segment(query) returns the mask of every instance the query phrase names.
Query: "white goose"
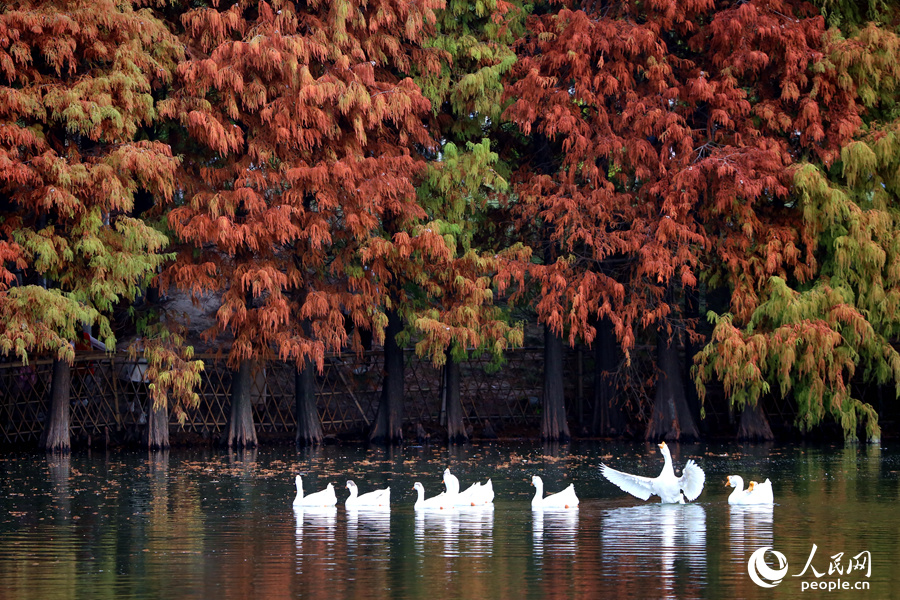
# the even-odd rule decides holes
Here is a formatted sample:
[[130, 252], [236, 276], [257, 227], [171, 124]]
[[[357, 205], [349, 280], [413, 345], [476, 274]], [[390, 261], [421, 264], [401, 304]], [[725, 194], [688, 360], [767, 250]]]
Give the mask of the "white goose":
[[328, 483], [326, 489], [304, 496], [302, 480], [301, 476], [297, 475], [295, 479], [297, 492], [293, 504], [294, 506], [307, 507], [332, 507], [336, 505], [337, 500], [333, 485], [332, 483]]
[[567, 488], [555, 494], [551, 494], [545, 497], [543, 495], [543, 483], [541, 477], [534, 475], [532, 478], [532, 485], [536, 488], [534, 496], [531, 503], [533, 509], [564, 509], [577, 508], [579, 502], [574, 489], [574, 484], [570, 484]]
[[689, 502], [698, 497], [702, 491], [705, 480], [705, 475], [703, 471], [693, 460], [689, 460], [685, 466], [681, 477], [676, 478], [669, 449], [665, 442], [661, 442], [659, 446], [664, 458], [665, 463], [659, 476], [652, 478], [634, 475], [621, 472], [602, 464], [600, 468], [603, 475], [622, 490], [643, 500], [647, 500], [652, 494], [660, 497], [662, 503], [684, 503], [686, 498]]
[[420, 482], [416, 482], [413, 487], [417, 492], [417, 500], [414, 506], [414, 510], [452, 510], [454, 505], [455, 495], [445, 493], [426, 499], [425, 494], [424, 487]]
[[476, 482], [464, 491], [460, 492], [460, 484], [458, 478], [450, 472], [449, 468], [444, 470], [444, 482], [447, 487], [447, 494], [457, 495], [453, 505], [462, 507], [469, 506], [482, 506], [493, 502], [494, 494], [491, 480], [489, 479], [484, 486], [480, 482]]
[[728, 504], [747, 505], [774, 504], [774, 498], [771, 480], [767, 479], [761, 484], [751, 481], [748, 489], [743, 490], [743, 480], [740, 476], [732, 475], [727, 477], [725, 485], [735, 488], [728, 498]]
[[491, 479], [489, 478], [486, 482], [482, 487], [481, 492], [481, 498], [485, 504], [492, 504], [495, 496]]
[[390, 487], [358, 495], [358, 489], [354, 481], [348, 479], [346, 486], [350, 491], [350, 495], [345, 502], [345, 508], [351, 509], [354, 508], [385, 508], [390, 506]]

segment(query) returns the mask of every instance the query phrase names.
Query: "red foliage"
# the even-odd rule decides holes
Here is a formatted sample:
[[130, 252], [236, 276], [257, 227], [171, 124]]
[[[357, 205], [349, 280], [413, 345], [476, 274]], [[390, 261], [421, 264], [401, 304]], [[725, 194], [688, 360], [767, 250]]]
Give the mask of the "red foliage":
[[658, 0], [612, 3], [594, 12], [563, 3], [559, 10], [531, 18], [532, 35], [522, 42], [506, 116], [535, 140], [534, 159], [518, 172], [516, 191], [523, 228], [536, 223], [533, 248], [549, 248], [541, 265], [513, 262], [506, 277], [523, 277], [526, 271], [540, 283], [539, 318], [558, 332], [568, 329], [570, 341], [594, 339], [591, 318], [609, 316], [625, 349], [634, 343], [635, 329], [663, 321], [676, 309], [665, 300], [666, 287], [696, 287], [702, 269], [718, 272], [734, 287], [734, 311], [744, 315], [755, 306], [757, 291], [771, 275], [810, 277], [810, 240], [802, 238], [797, 211], [787, 210], [794, 163], [809, 158], [830, 164], [861, 123], [853, 93], [826, 58], [824, 20], [807, 3], [773, 0], [730, 2]]
[[[182, 17], [192, 59], [179, 68], [179, 92], [163, 106], [164, 115], [177, 120], [206, 152], [202, 158], [186, 161], [181, 176], [186, 192], [185, 203], [170, 214], [169, 223], [187, 247], [165, 279], [196, 294], [222, 292], [216, 333], [228, 331], [234, 335], [230, 361], [269, 356], [272, 349], [284, 360], [322, 362], [325, 350], [337, 350], [350, 344], [344, 318], [363, 328], [383, 329], [382, 296], [386, 291], [374, 282], [391, 280], [391, 265], [371, 259], [365, 266], [362, 251], [386, 222], [402, 225], [425, 214], [415, 201], [414, 178], [423, 164], [410, 148], [432, 144], [421, 118], [430, 105], [413, 82], [402, 75], [414, 64], [422, 70], [435, 67], [435, 53], [420, 47], [437, 2], [386, 0], [375, 2], [239, 2], [227, 8], [193, 9]], [[303, 319], [312, 322], [309, 335], [302, 328]]]

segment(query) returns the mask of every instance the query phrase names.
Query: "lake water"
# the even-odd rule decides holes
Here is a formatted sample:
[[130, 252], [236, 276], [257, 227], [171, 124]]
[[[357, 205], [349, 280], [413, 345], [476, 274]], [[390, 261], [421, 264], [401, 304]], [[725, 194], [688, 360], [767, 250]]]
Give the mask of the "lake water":
[[[695, 504], [665, 506], [628, 497], [598, 474], [601, 460], [622, 471], [656, 476], [663, 462], [655, 444], [578, 444], [560, 447], [520, 444], [477, 445], [463, 448], [411, 447], [391, 450], [332, 446], [311, 450], [267, 448], [247, 453], [175, 450], [164, 453], [93, 453], [53, 459], [40, 454], [0, 454], [0, 599], [115, 598], [217, 599], [290, 598], [480, 599], [485, 598], [900, 598], [898, 487], [900, 455], [896, 447], [741, 446], [671, 445], [677, 471], [693, 457], [707, 473], [707, 486]], [[413, 483], [421, 480], [429, 497], [442, 490], [441, 473], [448, 465], [464, 484], [492, 477], [496, 496], [493, 509], [436, 514], [415, 514]], [[769, 510], [729, 508], [724, 480], [728, 474], [775, 482], [776, 506]], [[573, 483], [582, 502], [577, 510], [532, 512], [530, 476], [540, 474], [550, 493]], [[343, 506], [346, 479], [353, 478], [362, 492], [391, 485], [393, 506], [389, 513], [347, 512]], [[747, 562], [755, 551], [766, 546], [782, 554], [787, 571], [775, 587], [761, 588], [749, 578]], [[307, 493], [334, 482], [339, 500], [337, 509], [293, 511], [294, 474], [303, 473]], [[765, 551], [761, 582], [771, 584], [764, 567], [779, 568], [778, 555]], [[845, 591], [802, 590], [814, 586], [851, 586]]]

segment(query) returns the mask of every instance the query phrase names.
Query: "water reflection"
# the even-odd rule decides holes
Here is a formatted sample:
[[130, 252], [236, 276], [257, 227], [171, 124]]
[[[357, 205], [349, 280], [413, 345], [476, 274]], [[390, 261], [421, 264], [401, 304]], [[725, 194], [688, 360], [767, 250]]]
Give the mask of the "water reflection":
[[71, 465], [71, 459], [68, 453], [64, 454], [48, 453], [47, 458], [49, 473], [49, 480], [51, 484], [52, 493], [54, 500], [54, 504], [60, 517], [67, 517], [71, 515], [71, 497], [70, 487]]
[[305, 507], [293, 506], [295, 521], [295, 532], [298, 550], [302, 545], [304, 534], [318, 540], [324, 539], [333, 542], [337, 518], [337, 507]]
[[577, 548], [577, 532], [579, 521], [579, 511], [577, 507], [573, 509], [532, 509], [532, 516], [533, 552], [536, 558], [541, 557], [545, 551], [559, 555], [563, 554], [574, 555]]
[[493, 544], [494, 508], [491, 504], [482, 506], [460, 508], [458, 512], [459, 534], [465, 543], [462, 554], [486, 555], [491, 552]]
[[416, 551], [420, 555], [434, 555], [446, 557], [458, 556], [459, 510], [423, 510], [415, 511], [415, 529], [414, 534]]
[[746, 559], [750, 553], [763, 546], [773, 546], [774, 505], [729, 505], [729, 523], [730, 545], [732, 552], [742, 561]]
[[706, 513], [702, 505], [649, 504], [640, 506], [618, 508], [607, 511], [602, 515], [601, 533], [602, 559], [609, 571], [635, 577], [634, 585], [647, 587], [647, 592], [637, 594], [646, 597], [654, 596], [668, 598], [699, 595], [699, 590], [705, 583], [707, 576], [706, 549]]
[[[449, 462], [443, 449], [370, 451], [327, 446], [313, 452], [273, 449], [256, 453], [189, 452], [0, 457], [0, 598], [168, 598], [172, 600], [311, 597], [407, 600], [437, 598], [532, 598], [786, 598], [799, 591], [799, 580], [787, 580], [773, 592], [762, 590], [747, 577], [746, 558], [759, 547], [773, 546], [789, 557], [792, 574], [800, 572], [814, 542], [819, 547], [815, 568], [827, 568], [827, 557], [843, 551], [849, 556], [864, 550], [872, 552], [871, 597], [889, 598], [900, 585], [900, 571], [890, 567], [897, 545], [896, 503], [900, 488], [900, 454], [890, 447], [827, 448], [799, 445], [736, 455], [714, 448], [704, 455], [711, 482], [735, 471], [773, 479], [777, 506], [729, 507], [725, 488], [708, 488], [700, 505], [666, 506], [655, 504], [614, 508], [636, 502], [622, 497], [597, 475], [596, 464], [612, 449], [584, 446], [561, 457], [549, 456], [538, 447], [459, 450], [453, 457], [468, 480], [492, 477], [499, 493], [495, 506], [415, 514], [408, 489], [417, 478], [433, 481]], [[404, 490], [390, 511], [293, 508], [291, 483], [296, 472], [314, 472], [317, 484], [351, 477]], [[578, 511], [531, 511], [526, 474], [549, 473], [556, 483], [575, 482], [583, 501]]]
[[360, 507], [356, 508], [346, 509], [346, 519], [348, 551], [355, 551], [360, 539], [364, 542], [368, 540], [377, 539], [389, 540], [390, 536], [391, 524], [391, 513], [389, 507]]

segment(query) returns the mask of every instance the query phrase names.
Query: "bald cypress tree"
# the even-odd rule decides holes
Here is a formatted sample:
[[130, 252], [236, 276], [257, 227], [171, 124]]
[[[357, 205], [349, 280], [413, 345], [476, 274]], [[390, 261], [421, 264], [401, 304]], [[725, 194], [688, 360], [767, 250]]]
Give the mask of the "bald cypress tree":
[[[897, 169], [898, 130], [896, 91], [900, 75], [900, 38], [889, 30], [871, 23], [858, 27], [860, 7], [838, 2], [824, 4], [830, 21], [841, 24], [845, 31], [831, 30], [825, 35], [820, 70], [841, 73], [833, 86], [820, 88], [827, 97], [838, 91], [852, 98], [846, 114], [855, 115], [857, 127], [829, 134], [842, 147], [818, 160], [799, 161], [791, 170], [791, 205], [771, 215], [765, 228], [778, 228], [780, 241], [757, 247], [758, 258], [744, 254], [757, 265], [796, 264], [793, 269], [733, 277], [737, 296], [729, 313], [709, 315], [715, 326], [711, 342], [698, 357], [696, 376], [699, 387], [714, 378], [721, 380], [735, 405], [752, 411], [766, 394], [789, 398], [797, 405], [796, 426], [806, 432], [829, 418], [839, 424], [847, 440], [855, 440], [861, 430], [872, 441], [881, 437], [876, 409], [861, 397], [858, 382], [894, 386], [900, 392], [900, 359], [894, 347], [900, 333], [895, 308], [898, 298], [897, 253], [900, 236]], [[751, 264], [742, 260], [732, 263], [737, 271]]]
[[177, 91], [160, 108], [199, 146], [178, 174], [186, 201], [169, 214], [169, 223], [184, 246], [175, 265], [165, 275], [166, 282], [197, 294], [221, 293], [222, 302], [211, 336], [232, 335], [228, 360], [233, 372], [231, 425], [224, 442], [232, 446], [257, 445], [247, 390], [248, 364], [277, 358], [294, 362], [298, 369], [323, 368], [325, 352], [359, 345], [345, 330], [346, 319], [383, 339], [387, 321], [390, 273], [365, 262], [385, 248], [373, 238], [390, 245], [408, 223], [424, 215], [415, 198], [414, 178], [423, 165], [411, 149], [433, 144], [422, 119], [430, 105], [406, 73], [438, 64], [422, 43], [439, 3], [432, 0], [368, 2], [345, 0], [337, 2], [246, 2], [187, 8], [180, 18], [192, 57], [179, 67]]
[[[524, 163], [515, 177], [521, 227], [545, 232], [528, 238], [534, 258], [518, 266], [539, 284], [538, 318], [571, 343], [594, 341], [597, 320], [609, 319], [627, 357], [638, 336], [655, 337], [660, 345], [657, 383], [664, 386], [681, 379], [684, 368], [676, 333], [684, 330], [682, 299], [706, 277], [713, 286], [725, 280], [733, 289], [733, 308], [745, 320], [758, 305], [760, 283], [774, 276], [809, 282], [812, 239], [803, 232], [802, 213], [794, 208], [794, 166], [808, 161], [832, 166], [861, 122], [862, 107], [831, 51], [833, 40], [817, 10], [811, 4], [783, 0], [657, 2], [563, 2], [542, 4], [529, 21], [530, 34], [517, 47], [519, 58], [507, 96], [513, 101], [505, 114], [527, 137], [546, 140], [546, 155]], [[694, 437], [696, 428], [684, 420], [690, 411], [681, 385], [657, 391], [648, 437]], [[603, 267], [612, 257], [620, 264], [614, 272]], [[543, 250], [551, 244], [560, 249], [548, 259]]]
[[[158, 120], [155, 95], [169, 82], [182, 48], [162, 22], [140, 2], [99, 1], [91, 3], [47, 2], [19, 2], [0, 13], [0, 193], [4, 197], [0, 217], [0, 352], [27, 360], [36, 353], [49, 353], [56, 361], [73, 362], [73, 342], [81, 336], [84, 327], [91, 328], [110, 350], [116, 346], [109, 315], [119, 301], [133, 300], [166, 261], [166, 236], [130, 215], [139, 189], [165, 202], [173, 196], [177, 161], [166, 144], [147, 139], [144, 132]], [[56, 362], [48, 430], [41, 444], [49, 450], [69, 450], [67, 382], [61, 380], [69, 370]]]

